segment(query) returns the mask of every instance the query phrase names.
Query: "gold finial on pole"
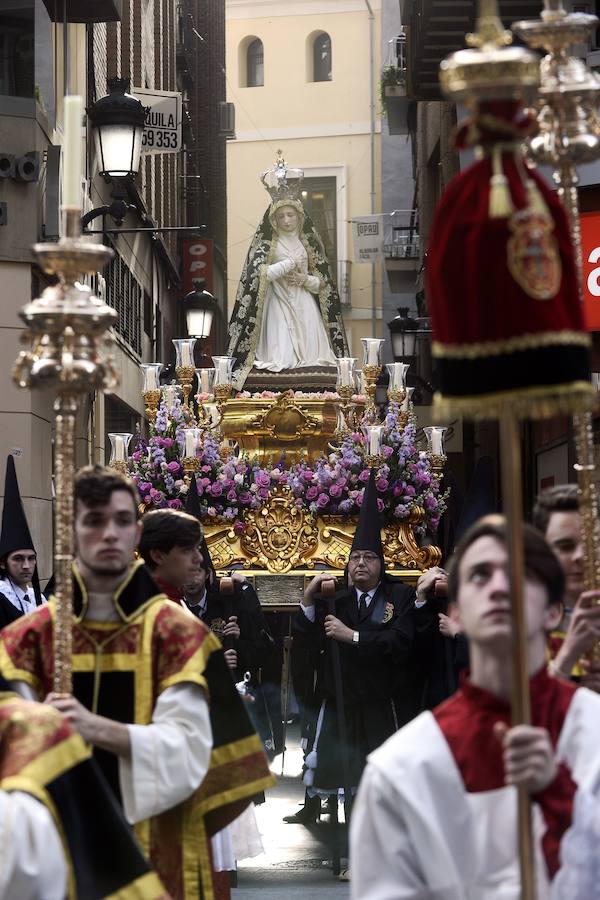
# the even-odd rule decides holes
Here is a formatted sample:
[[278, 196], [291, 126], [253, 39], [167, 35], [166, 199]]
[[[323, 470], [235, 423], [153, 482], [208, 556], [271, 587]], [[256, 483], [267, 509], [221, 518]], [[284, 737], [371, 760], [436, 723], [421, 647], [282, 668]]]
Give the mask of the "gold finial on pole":
[[480, 0], [478, 7], [478, 14], [476, 22], [476, 32], [466, 34], [466, 43], [472, 47], [481, 48], [489, 46], [496, 47], [503, 47], [512, 43], [512, 33], [503, 27], [499, 14], [497, 0]]
[[119, 382], [112, 353], [114, 342], [110, 329], [117, 319], [117, 313], [92, 294], [90, 289], [79, 281], [81, 275], [94, 275], [104, 267], [114, 255], [109, 247], [82, 240], [78, 199], [81, 180], [81, 125], [83, 102], [81, 98], [67, 96], [65, 100], [67, 124], [65, 131], [65, 185], [63, 189], [65, 234], [57, 244], [36, 244], [33, 249], [43, 272], [58, 276], [58, 283], [46, 288], [41, 296], [26, 305], [19, 314], [27, 327], [22, 338], [31, 345], [21, 352], [14, 366], [13, 378], [20, 387], [50, 389], [56, 392], [55, 410], [56, 414], [55, 469], [56, 516], [54, 550], [56, 616], [54, 624], [54, 667], [53, 690], [58, 693], [72, 693], [72, 583], [71, 566], [74, 554], [73, 520], [74, 516], [73, 485], [75, 470], [75, 422], [81, 396], [97, 390], [113, 391]]

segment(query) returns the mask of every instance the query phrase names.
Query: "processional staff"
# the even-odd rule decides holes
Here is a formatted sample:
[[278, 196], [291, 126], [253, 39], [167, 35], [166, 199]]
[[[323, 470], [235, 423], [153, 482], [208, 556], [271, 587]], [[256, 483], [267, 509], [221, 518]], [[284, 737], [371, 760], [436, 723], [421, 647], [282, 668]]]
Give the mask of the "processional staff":
[[[523, 590], [522, 494], [519, 420], [568, 413], [587, 413], [595, 400], [589, 374], [589, 337], [584, 330], [575, 257], [562, 204], [537, 174], [529, 170], [522, 154], [522, 142], [535, 128], [535, 120], [523, 112], [523, 98], [534, 93], [540, 80], [539, 59], [527, 49], [511, 46], [511, 33], [504, 30], [498, 16], [496, 0], [480, 0], [476, 33], [466, 37], [471, 49], [459, 51], [441, 63], [440, 80], [443, 91], [451, 99], [468, 103], [472, 117], [457, 130], [458, 148], [477, 147], [479, 159], [450, 184], [440, 202], [432, 228], [427, 269], [427, 294], [433, 329], [433, 354], [437, 361], [440, 392], [434, 397], [434, 410], [440, 419], [458, 415], [473, 419], [498, 419], [500, 427], [503, 506], [508, 526], [512, 630], [512, 724], [530, 724], [529, 680]], [[519, 844], [522, 900], [535, 900], [534, 854], [529, 795], [521, 788], [518, 793]]]
[[54, 624], [54, 693], [72, 693], [72, 584], [71, 567], [74, 553], [73, 526], [74, 511], [73, 488], [75, 469], [75, 422], [80, 397], [96, 390], [113, 391], [119, 383], [112, 352], [114, 340], [110, 329], [117, 319], [117, 313], [93, 295], [90, 289], [78, 280], [82, 275], [93, 276], [108, 263], [115, 253], [108, 247], [81, 239], [81, 213], [80, 198], [81, 180], [83, 99], [76, 96], [67, 96], [64, 102], [65, 129], [62, 197], [63, 237], [55, 244], [36, 244], [33, 250], [44, 273], [58, 276], [58, 283], [45, 289], [41, 297], [27, 304], [19, 314], [27, 327], [21, 339], [31, 347], [21, 352], [14, 367], [14, 379], [20, 387], [55, 391], [55, 522], [54, 557], [56, 614]]
[[[582, 250], [579, 203], [577, 187], [579, 180], [577, 165], [600, 159], [600, 127], [598, 122], [597, 109], [600, 98], [600, 80], [581, 59], [566, 54], [571, 45], [586, 43], [600, 22], [597, 16], [581, 13], [569, 14], [565, 11], [562, 0], [544, 0], [544, 9], [539, 20], [523, 21], [512, 24], [513, 31], [534, 49], [543, 49], [548, 52], [542, 61], [538, 123], [540, 132], [530, 140], [529, 153], [538, 162], [549, 164], [554, 168], [553, 176], [569, 219], [582, 298]], [[600, 588], [600, 527], [596, 486], [592, 414], [584, 412], [574, 416], [581, 522], [581, 535], [584, 559], [584, 581], [586, 591]], [[591, 658], [600, 663], [600, 643], [591, 650]]]

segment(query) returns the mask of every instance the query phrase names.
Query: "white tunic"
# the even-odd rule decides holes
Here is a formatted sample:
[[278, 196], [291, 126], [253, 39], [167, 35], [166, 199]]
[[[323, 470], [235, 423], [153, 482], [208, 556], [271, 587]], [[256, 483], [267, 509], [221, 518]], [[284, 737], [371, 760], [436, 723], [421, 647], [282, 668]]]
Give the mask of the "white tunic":
[[254, 363], [255, 368], [276, 372], [286, 369], [319, 366], [335, 366], [335, 359], [321, 314], [318, 298], [320, 283], [318, 276], [308, 275], [303, 286], [292, 285], [284, 277], [295, 269], [306, 274], [308, 270], [307, 252], [298, 235], [294, 234], [279, 235], [276, 243], [273, 263], [267, 267], [267, 288], [262, 323]]
[[0, 791], [0, 899], [5, 900], [64, 900], [67, 894], [67, 869], [62, 844], [51, 814], [42, 803], [25, 793]]
[[[520, 880], [517, 847], [516, 789], [510, 786], [487, 792], [467, 793], [452, 753], [433, 715], [427, 711], [405, 726], [369, 757], [358, 793], [351, 824], [351, 887], [353, 900], [520, 900]], [[576, 691], [565, 719], [557, 749], [557, 759], [568, 767], [581, 793], [600, 794], [600, 697], [583, 688]], [[533, 822], [536, 850], [537, 900], [549, 900], [552, 896], [540, 846], [544, 825], [541, 810], [533, 803]], [[586, 900], [600, 900], [600, 883], [596, 894]]]

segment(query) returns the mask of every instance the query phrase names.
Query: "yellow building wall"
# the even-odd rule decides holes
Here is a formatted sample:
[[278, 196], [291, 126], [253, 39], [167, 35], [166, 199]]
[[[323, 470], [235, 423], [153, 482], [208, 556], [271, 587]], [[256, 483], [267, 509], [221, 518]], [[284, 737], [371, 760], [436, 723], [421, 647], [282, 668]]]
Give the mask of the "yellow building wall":
[[[337, 191], [337, 243], [339, 260], [353, 260], [350, 218], [371, 212], [371, 106], [369, 72], [370, 47], [368, 7], [364, 0], [278, 0], [229, 0], [227, 7], [227, 70], [228, 98], [236, 107], [236, 140], [228, 142], [227, 163], [228, 195], [228, 304], [231, 312], [243, 263], [255, 229], [270, 200], [259, 180], [260, 173], [273, 165], [279, 148], [290, 166], [304, 168], [306, 178], [335, 174]], [[374, 330], [372, 316], [372, 266], [351, 264], [351, 305], [343, 310], [352, 354], [361, 357], [360, 337], [381, 335], [381, 266], [375, 266], [375, 304], [378, 314]], [[375, 211], [380, 212], [380, 105], [377, 92], [380, 63], [380, 1], [370, 3], [375, 18], [373, 31], [375, 138], [374, 142], [375, 188]], [[310, 82], [312, 40], [317, 32], [328, 32], [332, 42], [332, 81]], [[264, 87], [245, 87], [245, 48], [252, 37], [260, 38], [264, 48]], [[334, 272], [338, 261], [331, 261]]]

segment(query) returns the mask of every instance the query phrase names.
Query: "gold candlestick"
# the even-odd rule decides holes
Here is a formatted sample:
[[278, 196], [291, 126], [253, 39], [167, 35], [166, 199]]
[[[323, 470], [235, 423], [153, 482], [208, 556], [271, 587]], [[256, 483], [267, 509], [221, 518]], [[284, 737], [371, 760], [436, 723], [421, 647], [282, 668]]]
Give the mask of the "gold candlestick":
[[199, 457], [195, 456], [184, 456], [181, 461], [183, 470], [185, 475], [188, 476], [186, 480], [189, 482], [189, 478], [192, 474], [198, 472], [200, 468], [200, 461]]
[[369, 421], [373, 421], [376, 417], [376, 406], [375, 402], [376, 384], [382, 369], [379, 365], [370, 365], [364, 364], [362, 371], [364, 376], [367, 399], [365, 406], [365, 417]]
[[195, 375], [195, 369], [192, 365], [186, 366], [177, 366], [175, 370], [176, 372], [176, 376], [181, 386], [183, 395], [183, 406], [189, 410], [189, 399], [192, 389], [193, 382]]
[[215, 384], [214, 389], [216, 405], [220, 415], [220, 422], [223, 421], [226, 404], [228, 399], [231, 397], [233, 389], [231, 383], [225, 384]]
[[345, 428], [336, 428], [335, 437], [342, 438], [350, 433], [355, 424], [355, 419], [354, 414], [355, 404], [351, 402], [354, 391], [353, 387], [349, 385], [336, 384], [336, 390], [340, 398], [339, 407], [341, 413], [345, 424]]
[[406, 397], [406, 390], [402, 389], [400, 390], [388, 390], [388, 401], [399, 405], [402, 404]]
[[364, 457], [365, 465], [369, 468], [373, 468], [377, 469], [384, 464], [384, 459], [383, 455], [379, 454], [366, 454]]
[[54, 546], [54, 568], [56, 580], [56, 620], [54, 624], [54, 669], [53, 690], [58, 693], [72, 693], [72, 583], [71, 566], [74, 554], [73, 523], [74, 514], [73, 485], [75, 470], [75, 419], [81, 396], [95, 390], [113, 391], [119, 382], [112, 352], [114, 341], [109, 330], [116, 321], [117, 312], [92, 295], [89, 288], [77, 280], [83, 274], [95, 274], [103, 268], [114, 255], [110, 247], [81, 240], [80, 209], [70, 208], [65, 211], [65, 236], [56, 244], [36, 244], [33, 249], [43, 272], [58, 276], [58, 283], [45, 289], [41, 297], [27, 304], [19, 314], [27, 327], [22, 339], [30, 343], [30, 348], [21, 352], [14, 366], [13, 378], [20, 387], [53, 389], [57, 395], [55, 403], [56, 419], [55, 469], [56, 523]]
[[429, 457], [433, 473], [436, 477], [441, 478], [447, 461], [447, 458], [445, 454], [438, 454], [430, 453]]
[[145, 413], [148, 420], [152, 425], [156, 422], [157, 413], [160, 402], [161, 393], [159, 389], [144, 392], [143, 397], [145, 405]]

